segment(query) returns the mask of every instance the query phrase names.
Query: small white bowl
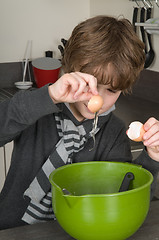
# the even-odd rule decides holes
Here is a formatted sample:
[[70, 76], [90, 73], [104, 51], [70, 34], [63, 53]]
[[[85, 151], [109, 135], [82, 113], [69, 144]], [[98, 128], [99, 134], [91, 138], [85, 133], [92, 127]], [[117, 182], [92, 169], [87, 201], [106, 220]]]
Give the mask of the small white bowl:
[[14, 83], [17, 88], [20, 89], [25, 90], [30, 88], [31, 86], [32, 88], [33, 82], [29, 81], [23, 81], [25, 82], [22, 81], [20, 82], [16, 82]]

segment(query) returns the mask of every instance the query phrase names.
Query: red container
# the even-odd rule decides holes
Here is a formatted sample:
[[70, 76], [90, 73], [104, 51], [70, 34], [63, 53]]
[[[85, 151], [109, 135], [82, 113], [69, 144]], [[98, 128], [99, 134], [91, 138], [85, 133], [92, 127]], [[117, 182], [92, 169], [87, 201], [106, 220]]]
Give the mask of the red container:
[[38, 89], [39, 88], [49, 83], [53, 83], [58, 79], [61, 66], [61, 62], [57, 59], [46, 57], [42, 57], [44, 58], [39, 58], [32, 61], [33, 70], [35, 81], [37, 85]]

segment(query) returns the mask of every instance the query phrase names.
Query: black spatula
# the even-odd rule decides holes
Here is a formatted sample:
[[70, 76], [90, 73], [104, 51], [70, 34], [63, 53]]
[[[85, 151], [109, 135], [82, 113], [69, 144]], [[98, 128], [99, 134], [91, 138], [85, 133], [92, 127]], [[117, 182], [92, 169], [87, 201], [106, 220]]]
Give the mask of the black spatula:
[[127, 172], [125, 175], [119, 190], [119, 192], [128, 191], [129, 189], [130, 182], [134, 179], [134, 174], [131, 172]]

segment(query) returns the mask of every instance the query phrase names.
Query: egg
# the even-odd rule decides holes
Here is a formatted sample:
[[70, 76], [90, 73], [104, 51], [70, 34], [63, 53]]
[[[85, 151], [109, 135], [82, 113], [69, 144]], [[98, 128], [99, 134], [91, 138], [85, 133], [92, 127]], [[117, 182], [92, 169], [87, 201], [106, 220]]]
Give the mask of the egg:
[[127, 136], [132, 140], [138, 142], [143, 141], [143, 136], [145, 132], [144, 127], [142, 123], [138, 121], [136, 121], [132, 122], [129, 126], [129, 128], [126, 132]]
[[99, 95], [95, 95], [93, 96], [92, 96], [88, 103], [88, 109], [93, 113], [95, 113], [99, 111], [103, 105], [104, 102], [102, 97]]

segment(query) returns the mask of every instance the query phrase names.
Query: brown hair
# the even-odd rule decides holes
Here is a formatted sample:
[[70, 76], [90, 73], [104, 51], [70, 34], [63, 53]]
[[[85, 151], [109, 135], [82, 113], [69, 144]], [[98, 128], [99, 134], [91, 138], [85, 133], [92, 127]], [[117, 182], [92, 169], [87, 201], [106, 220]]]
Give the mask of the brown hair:
[[[65, 73], [77, 71], [88, 73], [93, 75], [98, 79], [98, 83], [105, 84], [110, 84], [113, 89], [125, 91], [125, 92], [131, 89], [132, 85], [139, 75], [139, 74], [143, 68], [145, 60], [144, 48], [144, 44], [140, 40], [135, 33], [131, 24], [127, 19], [117, 19], [113, 17], [103, 16], [96, 16], [80, 23], [74, 29], [71, 36], [68, 41], [65, 47], [64, 55], [62, 61], [63, 68]], [[113, 76], [108, 76], [107, 70], [108, 64], [112, 66], [113, 70]]]

